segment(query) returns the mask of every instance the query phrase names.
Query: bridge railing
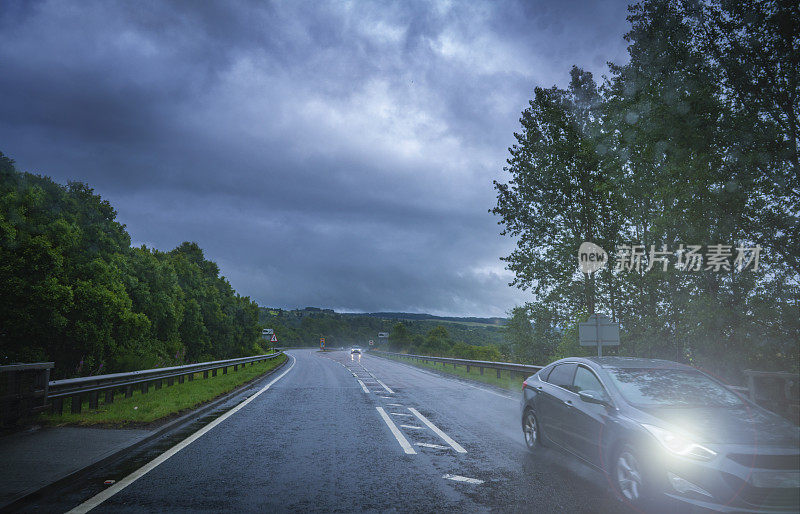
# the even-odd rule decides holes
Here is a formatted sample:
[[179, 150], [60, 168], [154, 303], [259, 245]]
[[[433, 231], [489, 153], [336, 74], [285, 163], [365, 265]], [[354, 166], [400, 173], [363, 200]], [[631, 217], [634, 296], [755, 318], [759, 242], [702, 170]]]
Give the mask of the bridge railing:
[[503, 371], [513, 374], [523, 375], [527, 376], [536, 373], [544, 367], [524, 364], [503, 362], [485, 361], [456, 358], [426, 356], [422, 355], [408, 354], [373, 350], [369, 353], [405, 358], [421, 362], [427, 362], [440, 363], [444, 366], [451, 365], [455, 368], [459, 366], [465, 366], [468, 373], [473, 368], [478, 368], [482, 376], [485, 369], [495, 370], [497, 378], [501, 378]]
[[170, 386], [177, 382], [192, 381], [195, 374], [203, 373], [203, 378], [217, 376], [219, 370], [226, 375], [229, 368], [233, 370], [277, 357], [280, 353], [262, 355], [185, 365], [128, 372], [51, 381], [49, 383], [47, 398], [51, 401], [52, 412], [60, 415], [63, 411], [63, 400], [71, 397], [71, 413], [80, 413], [83, 401], [88, 398], [89, 408], [97, 408], [100, 394], [104, 394], [104, 404], [113, 403], [116, 391], [128, 398], [132, 396], [134, 389], [146, 394], [151, 386], [157, 390], [165, 384]]

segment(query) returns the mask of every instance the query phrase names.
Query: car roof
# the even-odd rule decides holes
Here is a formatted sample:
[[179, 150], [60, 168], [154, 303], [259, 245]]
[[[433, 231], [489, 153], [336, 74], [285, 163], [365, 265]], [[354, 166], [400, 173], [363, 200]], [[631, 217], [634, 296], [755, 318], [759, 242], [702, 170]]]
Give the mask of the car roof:
[[639, 368], [662, 369], [694, 369], [689, 366], [677, 362], [659, 359], [627, 357], [610, 356], [608, 357], [589, 357], [583, 358], [604, 368]]

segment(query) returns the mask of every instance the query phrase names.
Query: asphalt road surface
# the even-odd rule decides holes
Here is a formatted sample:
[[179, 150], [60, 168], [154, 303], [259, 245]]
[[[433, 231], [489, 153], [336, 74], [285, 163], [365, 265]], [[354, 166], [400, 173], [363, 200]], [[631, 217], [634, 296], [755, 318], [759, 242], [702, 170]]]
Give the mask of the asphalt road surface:
[[269, 379], [270, 387], [207, 426], [202, 434], [165, 454], [161, 449], [145, 474], [122, 477], [100, 497], [94, 496], [98, 489], [67, 495], [46, 510], [95, 507], [92, 512], [188, 511], [411, 512], [449, 511], [462, 512], [627, 512], [627, 507], [614, 498], [605, 476], [550, 448], [535, 457], [526, 450], [520, 428], [519, 395], [452, 378], [375, 356], [352, 356], [345, 351], [290, 350], [291, 362]]

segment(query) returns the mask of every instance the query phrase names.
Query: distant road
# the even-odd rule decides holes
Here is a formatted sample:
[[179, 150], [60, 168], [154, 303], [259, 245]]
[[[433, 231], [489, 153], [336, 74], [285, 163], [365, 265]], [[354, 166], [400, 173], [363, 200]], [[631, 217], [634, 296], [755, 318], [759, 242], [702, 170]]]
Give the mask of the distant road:
[[[451, 511], [468, 512], [492, 510], [526, 512], [625, 512], [625, 507], [614, 499], [603, 476], [552, 449], [535, 458], [527, 453], [521, 434], [518, 395], [442, 376], [401, 363], [367, 355], [353, 360], [348, 352], [319, 352], [312, 350], [290, 350], [295, 365], [271, 387], [174, 454], [162, 456], [148, 472], [99, 504], [93, 512], [148, 511], [319, 511]], [[88, 500], [89, 496], [77, 498], [70, 494], [70, 504], [48, 506], [68, 510]]]

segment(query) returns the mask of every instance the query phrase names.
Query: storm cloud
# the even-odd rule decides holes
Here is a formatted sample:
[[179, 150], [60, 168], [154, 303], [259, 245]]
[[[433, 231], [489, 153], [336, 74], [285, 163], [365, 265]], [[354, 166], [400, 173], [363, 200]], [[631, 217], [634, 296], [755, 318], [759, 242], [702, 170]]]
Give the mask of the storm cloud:
[[507, 285], [512, 278], [498, 258], [509, 253], [514, 242], [500, 236], [496, 219], [487, 212], [494, 204], [493, 179], [505, 180], [502, 168], [522, 111], [536, 86], [565, 85], [573, 63], [601, 76], [608, 61], [625, 61], [626, 2], [215, 2], [44, 2], [0, 2], [0, 150], [17, 161], [19, 169], [87, 183], [116, 207], [135, 242], [168, 251], [184, 240], [197, 241], [238, 291], [267, 306], [292, 308], [310, 305], [353, 311], [411, 311], [450, 315], [501, 315], [531, 297]]

